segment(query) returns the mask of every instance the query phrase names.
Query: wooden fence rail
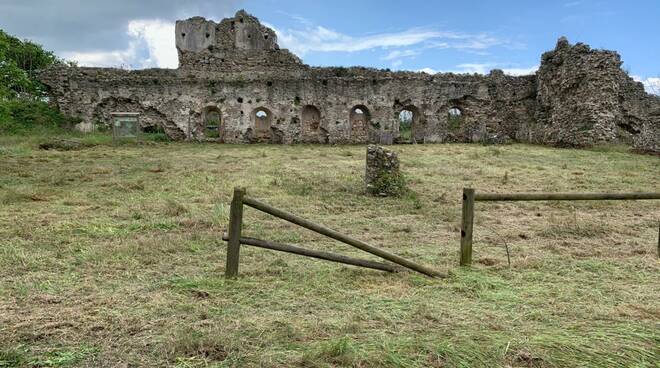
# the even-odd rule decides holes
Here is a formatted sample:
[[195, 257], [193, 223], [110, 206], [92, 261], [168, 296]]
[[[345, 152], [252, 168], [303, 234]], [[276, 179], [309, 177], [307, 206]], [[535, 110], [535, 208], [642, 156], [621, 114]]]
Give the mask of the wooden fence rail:
[[[520, 201], [573, 200], [649, 200], [660, 199], [660, 193], [656, 192], [612, 193], [476, 193], [474, 189], [470, 188], [463, 188], [463, 194], [461, 235], [460, 250], [460, 266], [470, 266], [472, 259], [472, 247], [473, 233], [474, 211], [474, 203], [484, 201]], [[660, 230], [659, 228], [658, 251], [658, 255], [660, 258]]]
[[226, 277], [234, 277], [238, 275], [238, 268], [240, 248], [241, 244], [254, 246], [332, 261], [391, 272], [399, 271], [403, 269], [394, 265], [352, 258], [331, 253], [311, 250], [284, 244], [241, 236], [243, 205], [248, 206], [295, 224], [362, 250], [387, 260], [401, 266], [421, 273], [431, 277], [440, 277], [444, 275], [434, 270], [351, 237], [288, 212], [279, 209], [254, 199], [245, 196], [245, 191], [241, 188], [235, 188], [230, 210], [228, 233], [222, 238], [228, 242], [227, 252]]
[[[257, 247], [267, 249], [291, 253], [324, 260], [351, 265], [369, 268], [389, 272], [398, 272], [402, 270], [401, 268], [397, 266], [368, 260], [358, 259], [333, 253], [314, 250], [304, 248], [255, 238], [245, 237], [241, 237], [239, 242], [243, 245], [248, 245]], [[223, 234], [223, 240], [228, 241], [228, 234]]]

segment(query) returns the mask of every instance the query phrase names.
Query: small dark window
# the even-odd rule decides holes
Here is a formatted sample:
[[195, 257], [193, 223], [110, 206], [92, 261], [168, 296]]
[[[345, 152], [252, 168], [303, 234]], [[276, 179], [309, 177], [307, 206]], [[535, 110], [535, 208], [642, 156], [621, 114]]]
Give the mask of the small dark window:
[[186, 33], [181, 33], [181, 35], [184, 39], [186, 35]]
[[322, 85], [327, 86], [328, 82], [327, 80], [322, 80]]
[[208, 34], [207, 32], [205, 35], [206, 38], [209, 38], [210, 36], [209, 32]]
[[268, 87], [270, 87], [274, 84], [273, 83], [272, 81], [268, 81], [267, 84]]
[[237, 98], [238, 103], [243, 103], [243, 99], [244, 98], [241, 97]]
[[248, 35], [248, 39], [251, 39], [251, 35]]
[[244, 21], [243, 17], [242, 19], [241, 17], [239, 20], [240, 23], [243, 23]]
[[268, 39], [268, 35], [264, 35], [264, 39], [268, 40], [266, 39]]
[[220, 59], [222, 63], [223, 62], [226, 60], [223, 58]]

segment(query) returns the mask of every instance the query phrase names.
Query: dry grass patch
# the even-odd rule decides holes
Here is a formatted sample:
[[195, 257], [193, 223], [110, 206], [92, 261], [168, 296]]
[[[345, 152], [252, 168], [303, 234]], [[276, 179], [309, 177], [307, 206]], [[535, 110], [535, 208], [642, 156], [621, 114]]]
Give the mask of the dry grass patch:
[[[396, 146], [411, 192], [400, 198], [374, 198], [363, 194], [364, 147], [167, 144], [109, 146], [105, 143], [79, 151], [39, 151], [37, 138], [23, 141], [2, 137], [0, 148], [0, 366], [60, 366], [293, 367], [491, 367], [654, 366], [658, 360], [660, 273], [656, 254], [660, 205], [657, 201], [477, 203], [475, 218], [475, 266], [470, 270], [457, 268], [461, 189], [467, 186], [489, 191], [660, 191], [660, 162], [658, 157], [636, 155], [619, 149], [583, 151], [516, 145], [490, 147], [454, 144]], [[233, 186], [246, 186], [249, 195], [449, 273], [449, 279], [433, 280], [411, 273], [393, 275], [247, 247], [241, 250], [240, 279], [224, 280], [225, 244], [220, 238], [228, 217]], [[372, 257], [249, 208], [245, 210], [245, 235], [361, 257]], [[509, 268], [505, 246], [509, 247], [511, 263]]]

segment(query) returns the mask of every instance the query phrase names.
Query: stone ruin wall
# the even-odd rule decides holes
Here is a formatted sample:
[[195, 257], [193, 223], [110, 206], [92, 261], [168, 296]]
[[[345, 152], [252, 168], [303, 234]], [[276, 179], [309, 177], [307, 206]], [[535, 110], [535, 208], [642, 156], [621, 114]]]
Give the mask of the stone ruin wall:
[[617, 52], [602, 50], [593, 50], [585, 44], [570, 45], [568, 41], [562, 37], [554, 50], [543, 54], [540, 67], [537, 73], [537, 111], [536, 120], [545, 127], [543, 143], [559, 146], [581, 147], [600, 142], [616, 142], [631, 143], [641, 150], [660, 153], [660, 97], [647, 94], [641, 83], [633, 81], [621, 68], [622, 62]]
[[[142, 127], [159, 126], [174, 139], [210, 140], [231, 143], [376, 143], [399, 140], [399, 112], [405, 109], [413, 112], [412, 135], [415, 142], [476, 142], [503, 143], [511, 141], [578, 147], [604, 142], [627, 142], [644, 151], [660, 152], [660, 98], [646, 94], [641, 83], [635, 82], [622, 71], [619, 55], [612, 51], [593, 50], [582, 44], [571, 45], [562, 37], [554, 50], [543, 54], [540, 70], [534, 75], [513, 77], [494, 69], [489, 75], [440, 73], [434, 75], [363, 68], [322, 68], [306, 66], [294, 55], [278, 47], [275, 33], [243, 10], [217, 24], [198, 17], [176, 23], [176, 39], [180, 65], [178, 69], [121, 70], [117, 69], [61, 67], [45, 71], [41, 78], [51, 89], [52, 101], [65, 113], [82, 118], [81, 130], [90, 130], [97, 124], [109, 124], [112, 111], [140, 112]], [[208, 112], [217, 112], [221, 117], [219, 137], [206, 138], [205, 130]], [[452, 107], [462, 111], [458, 122], [450, 119], [448, 112]], [[260, 119], [256, 111], [266, 111], [267, 117]]]

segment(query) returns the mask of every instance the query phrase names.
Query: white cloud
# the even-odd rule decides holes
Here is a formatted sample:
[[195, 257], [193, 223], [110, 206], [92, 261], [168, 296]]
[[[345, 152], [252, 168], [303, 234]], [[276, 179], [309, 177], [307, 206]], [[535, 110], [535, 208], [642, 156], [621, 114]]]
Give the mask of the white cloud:
[[423, 68], [416, 71], [421, 72], [433, 75], [434, 74], [438, 73], [440, 71], [431, 68], [425, 67], [427, 68]]
[[635, 81], [640, 82], [644, 85], [645, 91], [650, 94], [659, 95], [660, 97], [660, 77], [651, 77], [644, 79], [638, 76], [632, 76], [632, 77]]
[[[511, 64], [489, 63], [466, 63], [457, 65], [454, 69], [444, 71], [444, 72], [460, 73], [466, 73], [471, 74], [475, 73], [480, 74], [488, 74], [493, 69], [497, 68], [503, 70], [504, 73], [508, 75], [517, 76], [534, 74], [538, 68], [538, 65], [526, 68], [501, 68], [501, 66]], [[419, 72], [423, 72], [429, 74], [435, 74], [443, 71], [427, 67], [417, 70]]]
[[535, 74], [539, 67], [539, 65], [536, 65], [531, 67], [525, 68], [506, 68], [502, 69], [504, 73], [508, 75], [517, 76], [530, 75]]
[[382, 60], [392, 60], [404, 58], [412, 57], [416, 56], [420, 54], [420, 52], [416, 50], [395, 50], [393, 51], [392, 51], [382, 58]]
[[289, 49], [297, 55], [302, 56], [311, 51], [324, 52], [351, 52], [362, 51], [377, 48], [400, 47], [415, 45], [430, 39], [439, 37], [440, 33], [431, 30], [413, 29], [397, 33], [393, 33], [379, 34], [361, 37], [354, 37], [339, 33], [321, 26], [317, 26], [303, 30], [281, 30], [272, 26], [268, 26], [277, 32], [279, 45]]
[[440, 42], [437, 46], [444, 48], [451, 48], [467, 50], [484, 50], [499, 45], [505, 44], [506, 42], [487, 34], [483, 33], [476, 34], [446, 33], [446, 37], [455, 41], [449, 43], [445, 42]]
[[459, 73], [470, 73], [487, 74], [493, 69], [501, 69], [505, 74], [515, 76], [527, 75], [534, 74], [538, 68], [538, 65], [530, 67], [524, 68], [509, 67], [509, 68], [503, 67], [511, 64], [493, 63], [467, 63], [456, 65], [457, 69], [452, 72]]
[[579, 0], [580, 1], [572, 1], [565, 3], [564, 2], [564, 7], [569, 8], [578, 6], [582, 5], [583, 1]]
[[652, 77], [646, 79], [642, 82], [644, 85], [647, 92], [650, 93], [657, 95], [660, 95], [660, 78], [658, 77]]
[[[485, 33], [469, 34], [443, 31], [427, 28], [413, 28], [399, 32], [391, 33], [380, 33], [364, 36], [350, 36], [319, 25], [315, 25], [310, 21], [303, 18], [296, 17], [302, 28], [295, 29], [291, 28], [281, 29], [264, 22], [265, 25], [271, 28], [276, 32], [280, 46], [288, 49], [299, 56], [303, 56], [309, 52], [354, 52], [375, 49], [382, 49], [404, 47], [416, 45], [421, 45], [425, 48], [451, 48], [463, 50], [483, 50], [494, 46], [507, 44], [507, 42]], [[391, 56], [389, 60], [395, 60], [396, 56]], [[412, 53], [411, 49], [403, 52]]]
[[107, 51], [85, 52], [63, 52], [61, 56], [65, 59], [74, 61], [82, 66], [105, 67], [129, 67], [131, 60], [135, 58], [137, 46], [135, 43], [131, 42], [127, 50]]
[[140, 68], [158, 67], [163, 68], [176, 68], [178, 64], [178, 57], [175, 45], [174, 23], [161, 20], [149, 20], [140, 19], [129, 21], [126, 32], [130, 39], [127, 48], [123, 50], [80, 52], [63, 52], [61, 57], [78, 62], [82, 66], [111, 67]]
[[452, 72], [461, 73], [469, 73], [486, 74], [496, 65], [492, 63], [465, 63], [463, 64], [456, 65], [456, 69]]
[[148, 48], [149, 58], [144, 62], [151, 66], [155, 66], [163, 68], [176, 68], [178, 65], [178, 56], [175, 44], [175, 23], [158, 20], [136, 20], [130, 22], [128, 28], [128, 32], [131, 37], [144, 40]]

